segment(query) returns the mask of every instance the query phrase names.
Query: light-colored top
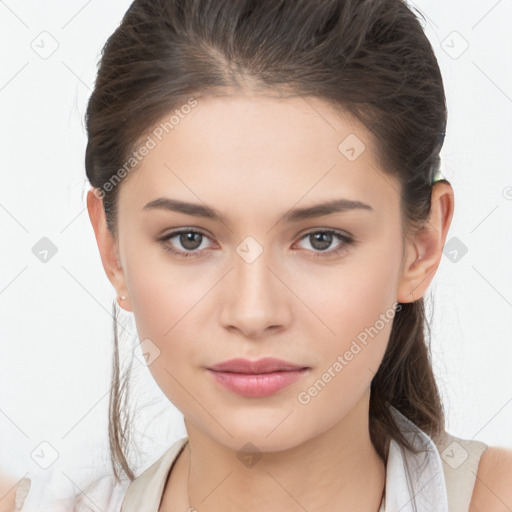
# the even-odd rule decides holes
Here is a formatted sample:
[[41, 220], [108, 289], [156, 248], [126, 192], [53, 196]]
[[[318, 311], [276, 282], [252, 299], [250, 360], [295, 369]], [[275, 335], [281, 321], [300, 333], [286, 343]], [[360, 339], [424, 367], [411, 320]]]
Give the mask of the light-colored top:
[[[386, 466], [385, 496], [379, 512], [468, 512], [480, 458], [487, 445], [480, 441], [460, 439], [447, 433], [435, 443], [432, 439], [397, 410], [390, 408], [404, 436], [422, 452], [415, 454], [391, 439]], [[189, 440], [185, 437], [175, 442], [158, 459], [131, 482], [127, 480], [114, 485], [113, 477], [104, 477], [90, 485], [68, 511], [77, 512], [158, 512], [167, 478], [177, 457]], [[20, 487], [16, 495], [20, 505], [15, 512], [41, 512], [63, 510], [50, 507], [46, 508], [35, 500], [37, 490], [28, 492], [28, 488]]]

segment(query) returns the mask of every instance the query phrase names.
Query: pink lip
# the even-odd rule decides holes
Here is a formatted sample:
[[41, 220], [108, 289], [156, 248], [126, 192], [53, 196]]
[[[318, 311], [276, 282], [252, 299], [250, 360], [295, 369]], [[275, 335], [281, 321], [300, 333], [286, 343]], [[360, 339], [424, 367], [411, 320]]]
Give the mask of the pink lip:
[[271, 395], [283, 388], [300, 379], [300, 377], [309, 372], [310, 368], [280, 360], [272, 358], [265, 358], [255, 361], [237, 358], [207, 368], [218, 383], [230, 390], [241, 395], [251, 397], [262, 397]]

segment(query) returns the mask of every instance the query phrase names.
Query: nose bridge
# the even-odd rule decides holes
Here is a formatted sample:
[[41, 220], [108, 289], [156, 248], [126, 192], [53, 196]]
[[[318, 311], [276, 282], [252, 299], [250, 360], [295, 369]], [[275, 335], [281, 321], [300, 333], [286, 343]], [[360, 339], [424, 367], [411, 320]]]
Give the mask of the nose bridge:
[[228, 278], [229, 284], [222, 312], [221, 321], [225, 327], [236, 327], [247, 335], [256, 335], [271, 326], [275, 327], [284, 325], [289, 319], [286, 313], [289, 309], [286, 304], [286, 288], [275, 275], [274, 260], [271, 250], [263, 247], [255, 238], [248, 236], [236, 248], [236, 253], [233, 259], [233, 269]]

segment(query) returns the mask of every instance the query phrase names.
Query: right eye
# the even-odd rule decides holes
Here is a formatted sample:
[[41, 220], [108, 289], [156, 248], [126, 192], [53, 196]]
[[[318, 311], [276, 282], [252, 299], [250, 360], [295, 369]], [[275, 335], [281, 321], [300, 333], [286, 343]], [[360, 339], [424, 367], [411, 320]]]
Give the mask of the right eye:
[[[196, 257], [202, 255], [205, 249], [199, 249], [204, 238], [209, 238], [204, 233], [190, 229], [180, 229], [172, 232], [159, 239], [164, 249], [173, 254], [183, 257]], [[168, 243], [173, 239], [176, 239], [176, 244], [180, 244], [184, 249], [175, 249], [172, 244]]]

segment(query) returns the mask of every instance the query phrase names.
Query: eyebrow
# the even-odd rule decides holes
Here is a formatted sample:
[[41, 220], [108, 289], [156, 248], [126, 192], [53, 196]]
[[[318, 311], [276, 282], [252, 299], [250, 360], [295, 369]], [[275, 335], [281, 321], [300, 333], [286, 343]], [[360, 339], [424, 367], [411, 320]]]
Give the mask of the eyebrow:
[[[355, 210], [364, 210], [374, 212], [374, 209], [369, 205], [358, 200], [338, 199], [307, 207], [301, 208], [297, 208], [290, 210], [279, 219], [279, 222], [293, 223], [312, 218]], [[225, 223], [225, 220], [219, 212], [205, 205], [190, 203], [169, 198], [161, 197], [148, 203], [143, 207], [143, 211], [152, 210], [168, 210], [193, 216], [202, 217], [215, 221]]]

